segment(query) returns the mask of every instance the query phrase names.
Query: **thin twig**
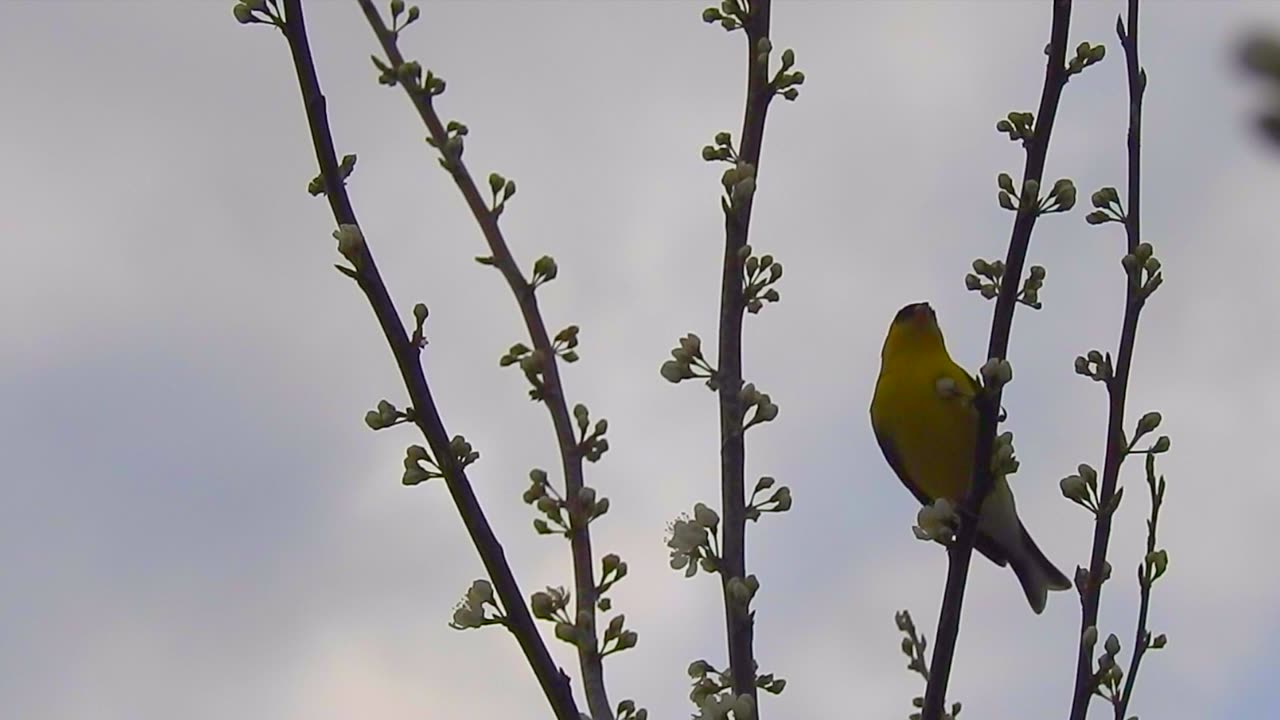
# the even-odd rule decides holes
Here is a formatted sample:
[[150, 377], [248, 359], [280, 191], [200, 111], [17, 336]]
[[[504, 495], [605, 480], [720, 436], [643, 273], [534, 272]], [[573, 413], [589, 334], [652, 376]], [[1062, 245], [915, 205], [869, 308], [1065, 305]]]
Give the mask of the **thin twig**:
[[[719, 326], [718, 367], [721, 443], [721, 485], [724, 535], [721, 576], [730, 669], [734, 694], [757, 697], [756, 670], [753, 649], [753, 618], [729, 592], [729, 582], [746, 577], [746, 549], [745, 450], [743, 434], [743, 409], [739, 394], [742, 387], [742, 332], [745, 304], [743, 283], [744, 259], [739, 252], [747, 244], [752, 204], [748, 197], [741, 212], [725, 212], [725, 244]], [[770, 32], [771, 0], [751, 0], [744, 25], [747, 42], [747, 94], [738, 156], [741, 162], [753, 166], [758, 174], [766, 116], [773, 93], [767, 74], [767, 53], [760, 53], [758, 45]]]
[[[443, 474], [444, 480], [498, 595], [507, 618], [506, 625], [517, 639], [558, 720], [580, 720], [567, 676], [558, 668], [543, 642], [502, 550], [464, 473], [454, 461], [448, 438], [419, 359], [419, 351], [409, 339], [366, 243], [355, 266], [358, 284], [366, 295], [395, 358], [414, 408], [414, 421], [423, 434]], [[301, 0], [284, 0], [285, 14], [284, 32], [289, 44], [307, 116], [310, 133], [334, 218], [339, 225], [359, 225], [341, 177], [327, 116], [325, 98], [321, 92], [307, 37]]]
[[[980, 416], [973, 473], [974, 483], [959, 510], [962, 520], [956, 539], [948, 549], [949, 563], [944, 596], [936, 636], [929, 683], [921, 720], [937, 720], [941, 718], [958, 633], [967, 576], [977, 531], [979, 508], [994, 484], [991, 461], [1001, 396], [1001, 389], [981, 393], [976, 403]], [[1062, 91], [1067, 81], [1066, 56], [1072, 0], [1054, 0], [1050, 43], [1043, 87], [1032, 137], [1027, 141], [1023, 183], [1033, 180], [1042, 185], [1043, 173], [1053, 125]], [[1022, 271], [1037, 215], [1036, 203], [1020, 203], [1005, 262], [1006, 268], [997, 298], [987, 358], [1005, 360]]]
[[1138, 568], [1138, 574], [1140, 590], [1140, 608], [1136, 625], [1134, 645], [1130, 664], [1123, 690], [1115, 706], [1115, 720], [1124, 720], [1131, 700], [1136, 679], [1141, 662], [1147, 651], [1153, 647], [1160, 648], [1161, 644], [1153, 646], [1151, 634], [1147, 624], [1150, 607], [1150, 596], [1157, 572], [1147, 560], [1156, 552], [1156, 539], [1160, 508], [1163, 502], [1164, 486], [1163, 475], [1157, 480], [1154, 468], [1154, 455], [1147, 455], [1146, 470], [1151, 502], [1151, 514], [1148, 524], [1147, 551], [1143, 561]]
[[[1139, 317], [1145, 303], [1145, 296], [1140, 287], [1126, 278], [1126, 301], [1117, 360], [1113, 374], [1106, 382], [1109, 401], [1108, 425], [1104, 467], [1089, 570], [1084, 586], [1080, 588], [1082, 608], [1081, 637], [1087, 628], [1096, 627], [1113, 514], [1112, 499], [1115, 494], [1120, 468], [1128, 452], [1124, 431], [1125, 403]], [[1128, 252], [1133, 253], [1140, 243], [1141, 113], [1146, 80], [1138, 59], [1138, 0], [1129, 0], [1127, 28], [1117, 19], [1117, 30], [1125, 53], [1129, 92], [1128, 167], [1128, 183], [1127, 212], [1124, 219]], [[1080, 642], [1073, 699], [1070, 720], [1084, 720], [1092, 695], [1094, 674], [1090, 649]]]
[[[489, 208], [460, 156], [451, 162], [451, 174], [481, 230], [493, 259], [493, 264], [503, 275], [516, 299], [535, 350], [543, 356], [544, 401], [552, 420], [561, 457], [566, 486], [565, 498], [571, 519], [570, 540], [575, 585], [577, 648], [584, 690], [592, 717], [596, 720], [611, 720], [613, 716], [606, 689], [596, 626], [596, 607], [598, 592], [594, 574], [591, 540], [581, 495], [584, 486], [583, 457], [568, 409], [557, 365], [557, 358], [538, 307], [535, 292], [518, 267], [498, 224], [497, 214]], [[385, 24], [371, 0], [357, 0], [392, 68], [399, 68], [405, 61], [398, 47], [396, 34]], [[429, 93], [414, 91], [401, 83], [423, 122], [440, 147], [444, 147], [448, 137], [445, 127], [435, 110]]]

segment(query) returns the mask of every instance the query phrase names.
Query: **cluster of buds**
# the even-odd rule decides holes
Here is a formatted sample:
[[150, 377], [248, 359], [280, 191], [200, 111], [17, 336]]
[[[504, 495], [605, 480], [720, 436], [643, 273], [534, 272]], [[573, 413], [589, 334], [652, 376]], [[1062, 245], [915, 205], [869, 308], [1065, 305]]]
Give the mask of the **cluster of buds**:
[[955, 535], [958, 518], [951, 502], [945, 498], [939, 498], [932, 503], [921, 507], [917, 514], [916, 525], [912, 527], [913, 533], [917, 539], [925, 541], [934, 541], [944, 544], [949, 543]]
[[718, 514], [703, 503], [696, 503], [692, 517], [682, 516], [676, 519], [669, 527], [669, 537], [666, 544], [670, 549], [670, 566], [676, 570], [683, 570], [686, 577], [693, 577], [700, 567], [704, 572], [710, 573], [719, 571], [719, 561], [717, 533], [719, 520]]
[[719, 23], [724, 30], [732, 31], [743, 27], [749, 12], [743, 5], [741, 0], [722, 0], [719, 7], [707, 7], [702, 13], [701, 17], [704, 22], [710, 24]]
[[1133, 438], [1128, 444], [1126, 451], [1130, 453], [1159, 454], [1166, 452], [1170, 449], [1171, 441], [1167, 435], [1160, 435], [1153, 444], [1145, 450], [1134, 451], [1134, 449], [1141, 438], [1158, 428], [1162, 421], [1161, 413], [1153, 411], [1144, 414], [1138, 421]]
[[910, 660], [906, 669], [919, 673], [927, 679], [928, 672], [924, 658], [924, 654], [928, 646], [926, 638], [922, 635], [918, 634], [912, 618], [908, 610], [903, 610], [895, 613], [895, 624], [898, 630], [904, 634], [901, 644], [901, 650]]
[[[756, 425], [774, 420], [778, 415], [779, 407], [771, 401], [770, 394], [759, 392], [753, 383], [747, 383], [739, 390], [739, 398], [743, 421], [743, 432]], [[748, 421], [747, 416], [753, 407], [754, 411]]]
[[[365, 250], [365, 239], [359, 226], [354, 224], [342, 224], [331, 234], [337, 242], [337, 248], [340, 254], [358, 269]], [[345, 268], [337, 266], [349, 276], [355, 278], [354, 273], [350, 272]]]
[[489, 175], [488, 182], [491, 192], [492, 199], [491, 204], [491, 210], [495, 218], [501, 215], [506, 203], [516, 192], [516, 185], [514, 181], [506, 178], [495, 172]]
[[780, 486], [765, 499], [756, 499], [762, 494], [773, 488], [776, 482], [772, 476], [762, 476], [757, 483], [751, 495], [745, 514], [748, 520], [757, 521], [763, 513], [775, 512], [780, 513], [790, 510], [793, 502], [790, 488], [786, 486]]
[[1144, 300], [1157, 290], [1163, 281], [1160, 261], [1154, 256], [1151, 244], [1143, 242], [1137, 245], [1133, 252], [1126, 254], [1122, 259], [1121, 263], [1126, 272], [1131, 286], [1135, 291], [1139, 300]]
[[567, 608], [571, 598], [570, 594], [562, 587], [549, 587], [544, 591], [539, 591], [534, 593], [531, 598], [531, 610], [535, 618], [546, 620], [561, 620], [568, 621]]
[[1006, 269], [1003, 261], [997, 260], [989, 262], [981, 258], [973, 260], [972, 267], [974, 272], [966, 274], [965, 279], [966, 290], [979, 292], [986, 299], [992, 299], [998, 296], [1001, 281]]
[[718, 694], [714, 694], [704, 698], [698, 706], [698, 713], [693, 716], [693, 720], [754, 720], [756, 716], [756, 702], [749, 694], [733, 695], [730, 691]]
[[[443, 94], [446, 88], [446, 81], [429, 70], [425, 70], [425, 78], [421, 64], [416, 61], [406, 61], [394, 66], [382, 60], [376, 56], [371, 56], [372, 61], [379, 72], [378, 83], [390, 87], [401, 85], [413, 94], [425, 93], [430, 98]], [[429, 137], [428, 142], [435, 146]]]
[[[407, 448], [402, 479], [402, 483], [409, 486], [416, 485], [428, 480], [445, 477], [445, 471], [424, 446], [412, 445]], [[449, 450], [454, 468], [461, 470], [478, 460], [479, 454], [463, 436], [457, 435], [449, 442]], [[422, 463], [426, 463], [430, 467], [423, 467]]]
[[1090, 350], [1086, 355], [1075, 357], [1074, 368], [1076, 373], [1101, 382], [1109, 382], [1114, 375], [1112, 360], [1110, 353], [1103, 353], [1097, 350]]
[[[338, 167], [338, 173], [341, 180], [344, 181], [353, 173], [358, 157], [354, 154], [343, 155]], [[323, 174], [317, 174], [308, 184], [307, 190], [310, 195], [315, 196], [326, 194], [326, 188]]]
[[618, 704], [616, 714], [617, 720], [648, 720], [648, 714], [647, 709], [637, 708], [636, 703], [632, 699], [627, 699], [622, 701]]
[[[391, 31], [393, 35], [398, 35], [398, 33], [406, 27], [419, 19], [420, 15], [420, 11], [419, 7], [415, 5], [408, 8], [407, 14], [404, 0], [391, 0], [390, 5], [390, 11], [392, 20]], [[402, 14], [406, 15], [402, 23], [401, 18]]]
[[1028, 278], [1024, 282], [1023, 286], [1016, 299], [1034, 309], [1041, 309], [1042, 305], [1038, 299], [1038, 293], [1042, 289], [1046, 275], [1045, 267], [1038, 265], [1033, 265], [1030, 269]]
[[572, 618], [567, 609], [571, 599], [571, 594], [563, 587], [549, 587], [545, 590], [533, 593], [530, 603], [531, 611], [535, 618], [555, 623], [555, 636], [563, 641], [576, 645], [577, 635], [577, 630]]
[[750, 604], [759, 590], [760, 584], [758, 579], [754, 574], [750, 574], [745, 577], [732, 577], [726, 582], [725, 589], [727, 598], [731, 601], [734, 611], [743, 617], [750, 617]]
[[[537, 534], [550, 534], [558, 532], [567, 536], [570, 530], [564, 515], [565, 504], [563, 499], [549, 483], [546, 471], [536, 467], [529, 474], [531, 485], [522, 495], [523, 502], [534, 506], [546, 517], [534, 519], [533, 525]], [[551, 529], [553, 524], [557, 530]]]
[[275, 0], [241, 0], [233, 6], [233, 15], [240, 24], [268, 24], [284, 29], [284, 19]]
[[1019, 468], [1020, 464], [1015, 455], [1012, 432], [1006, 431], [1001, 433], [994, 438], [991, 466], [992, 473], [997, 477], [1004, 477], [1016, 473]]
[[575, 528], [582, 527], [608, 512], [610, 505], [608, 498], [599, 498], [593, 488], [585, 486], [578, 491], [580, 514], [570, 513], [566, 516], [570, 503], [549, 484], [547, 473], [543, 469], [534, 468], [529, 474], [531, 485], [522, 495], [524, 502], [535, 506], [544, 517], [534, 519], [533, 525], [537, 534], [561, 534], [568, 537]]
[[546, 387], [543, 377], [545, 366], [545, 357], [541, 350], [533, 350], [523, 343], [518, 342], [510, 347], [507, 352], [500, 358], [499, 365], [503, 368], [517, 363], [532, 387], [529, 392], [530, 398], [535, 401], [544, 400]]
[[[925, 659], [925, 654], [928, 644], [924, 636], [917, 633], [914, 623], [908, 611], [904, 610], [895, 614], [895, 623], [897, 627], [904, 635], [901, 642], [901, 650], [909, 659], [907, 669], [917, 673], [928, 683], [929, 673]], [[941, 717], [945, 720], [954, 720], [959, 714], [961, 710], [961, 703], [955, 702], [950, 705], [949, 711], [944, 711]], [[917, 696], [912, 699], [913, 708], [922, 708], [924, 703], [924, 696]], [[918, 711], [909, 715], [910, 720], [920, 720], [922, 714]]]
[[587, 432], [590, 425], [589, 411], [585, 405], [579, 403], [574, 406], [573, 413], [579, 432], [579, 440], [577, 448], [584, 458], [591, 462], [597, 462], [609, 448], [608, 440], [604, 437], [608, 428], [608, 420], [602, 418], [596, 422], [594, 428]]
[[671, 351], [672, 359], [663, 363], [660, 370], [662, 377], [672, 383], [678, 383], [688, 379], [699, 378], [706, 378], [708, 387], [713, 390], [717, 390], [719, 386], [716, 376], [716, 369], [708, 364], [702, 353], [700, 336], [690, 333], [679, 340], [679, 345]]
[[[1165, 481], [1163, 476], [1157, 477], [1155, 470], [1155, 454], [1149, 454], [1145, 461], [1146, 478], [1151, 500], [1151, 515], [1147, 522], [1148, 530], [1148, 545], [1151, 549], [1144, 558], [1143, 564], [1139, 569], [1139, 585], [1145, 589], [1150, 588], [1153, 583], [1166, 572], [1168, 564], [1168, 552], [1163, 549], [1156, 550], [1156, 533], [1159, 511], [1162, 505], [1165, 492]], [[1163, 648], [1164, 635], [1157, 638]]]
[[1140, 583], [1144, 586], [1148, 587], [1151, 585], [1167, 571], [1168, 563], [1168, 554], [1166, 550], [1160, 549], [1147, 553], [1144, 557], [1143, 565], [1140, 574]]
[[[475, 580], [459, 604], [455, 607], [450, 627], [456, 630], [473, 629], [489, 625], [506, 624], [507, 619], [496, 602], [492, 586], [487, 580]], [[492, 608], [492, 614], [488, 613], [488, 608]]]
[[783, 270], [781, 263], [775, 262], [773, 256], [768, 254], [758, 257], [752, 254], [751, 245], [745, 245], [738, 250], [739, 257], [744, 258], [743, 269], [743, 289], [745, 305], [749, 313], [756, 314], [761, 310], [765, 302], [777, 302], [780, 298], [778, 291], [772, 287], [782, 276]]
[[1066, 73], [1068, 77], [1080, 73], [1085, 68], [1100, 62], [1105, 56], [1105, 45], [1092, 45], [1087, 42], [1082, 42], [1076, 49], [1075, 56], [1068, 62]]
[[544, 255], [535, 261], [533, 268], [530, 289], [532, 291], [556, 278], [558, 274], [558, 266], [554, 258], [548, 255]]
[[599, 584], [596, 589], [599, 597], [598, 606], [600, 610], [606, 612], [611, 609], [611, 603], [604, 596], [610, 588], [622, 579], [628, 574], [628, 565], [617, 554], [609, 553], [602, 558], [602, 571]]
[[611, 654], [619, 652], [635, 647], [638, 640], [638, 635], [635, 631], [624, 629], [625, 615], [619, 614], [612, 618], [606, 627], [600, 649], [601, 657], [606, 657]]
[[740, 217], [745, 214], [756, 189], [756, 170], [755, 166], [744, 161], [737, 161], [734, 166], [724, 171], [722, 175], [721, 182], [727, 196], [721, 199], [722, 208], [727, 215], [736, 214]]
[[433, 136], [427, 136], [426, 141], [429, 145], [439, 150], [441, 154], [439, 160], [440, 166], [451, 173], [458, 169], [464, 150], [464, 137], [469, 134], [469, 128], [464, 124], [455, 120], [451, 120], [446, 123], [443, 141], [437, 139]]
[[[1074, 580], [1074, 585], [1082, 597], [1087, 591], [1091, 584], [1089, 576], [1090, 574], [1089, 570], [1081, 566], [1077, 566], [1075, 571]], [[1104, 559], [1099, 579], [1099, 585], [1109, 580], [1112, 575], [1112, 565]]]
[[[805, 80], [805, 74], [800, 70], [791, 71], [795, 63], [795, 55], [793, 49], [787, 48], [781, 55], [781, 66], [769, 83], [770, 87], [775, 95], [779, 95], [789, 101], [795, 101], [798, 97], [799, 90], [797, 86], [802, 85]], [[772, 42], [767, 38], [761, 38], [758, 43], [757, 63], [762, 72], [767, 72], [769, 55], [772, 50]]]
[[736, 164], [738, 160], [737, 152], [733, 146], [731, 133], [722, 130], [714, 136], [714, 145], [707, 145], [702, 148], [701, 155], [703, 160], [709, 162], [721, 161]]
[[414, 421], [414, 413], [413, 408], [409, 407], [401, 411], [388, 401], [384, 399], [377, 404], [376, 409], [368, 411], [364, 418], [366, 425], [374, 430], [385, 429], [401, 423]]
[[[1068, 178], [1061, 178], [1056, 181], [1052, 187], [1048, 196], [1037, 203], [1037, 210], [1039, 214], [1066, 212], [1073, 208], [1077, 199], [1077, 191], [1072, 180]], [[1025, 183], [1024, 192], [1028, 189], [1030, 183]]]
[[1032, 208], [1037, 215], [1070, 211], [1077, 201], [1077, 191], [1073, 182], [1067, 178], [1061, 178], [1054, 183], [1047, 197], [1039, 197], [1040, 183], [1034, 179], [1028, 179], [1023, 183], [1021, 193], [1017, 192], [1011, 177], [1006, 173], [999, 173], [998, 178], [998, 202], [1001, 207], [1010, 211], [1019, 211], [1025, 208]]
[[1077, 469], [1077, 474], [1066, 476], [1060, 480], [1060, 490], [1065, 498], [1085, 508], [1096, 515], [1099, 511], [1100, 503], [1098, 492], [1098, 476], [1096, 470], [1089, 465], [1081, 463]]
[[1007, 359], [991, 358], [980, 367], [980, 377], [985, 388], [994, 392], [1011, 382], [1013, 375], [1012, 365]]
[[578, 336], [581, 329], [576, 325], [569, 325], [557, 333], [552, 340], [552, 351], [568, 363], [575, 363], [579, 358], [576, 348], [579, 343]]
[[1011, 141], [1023, 141], [1024, 143], [1034, 135], [1034, 116], [1032, 112], [1009, 112], [1006, 118], [998, 121], [995, 127], [998, 131], [1007, 135]]
[[1091, 203], [1095, 210], [1087, 214], [1085, 219], [1088, 224], [1098, 225], [1110, 222], [1125, 222], [1126, 216], [1116, 187], [1107, 186], [1100, 189], [1091, 194]]
[[[1115, 703], [1119, 698], [1124, 675], [1123, 671], [1116, 660], [1121, 648], [1120, 642], [1115, 634], [1109, 634], [1103, 644], [1103, 653], [1097, 658], [1097, 669], [1093, 676], [1093, 691], [1102, 697]], [[1091, 626], [1084, 631], [1083, 644], [1088, 648], [1092, 649], [1096, 644], [1098, 632], [1096, 626]]]

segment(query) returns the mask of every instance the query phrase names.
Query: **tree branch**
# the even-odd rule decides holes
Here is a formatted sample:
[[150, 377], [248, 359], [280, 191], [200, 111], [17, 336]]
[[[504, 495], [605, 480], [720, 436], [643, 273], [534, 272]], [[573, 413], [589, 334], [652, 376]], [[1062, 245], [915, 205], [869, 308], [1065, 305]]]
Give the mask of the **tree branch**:
[[[566, 676], [556, 665], [543, 642], [502, 550], [464, 473], [453, 458], [448, 436], [436, 407], [415, 346], [408, 337], [367, 244], [360, 251], [355, 267], [357, 282], [367, 298], [395, 358], [414, 409], [414, 422], [423, 434], [443, 474], [444, 480], [500, 599], [507, 618], [505, 625], [514, 634], [558, 720], [581, 720]], [[359, 225], [340, 173], [326, 111], [307, 38], [301, 0], [284, 0], [285, 14], [284, 32], [289, 44], [307, 116], [310, 133], [334, 219], [340, 225]]]
[[[557, 358], [539, 310], [533, 286], [524, 277], [510, 251], [498, 223], [497, 214], [490, 210], [460, 156], [451, 162], [450, 172], [481, 230], [493, 259], [493, 265], [501, 272], [516, 299], [535, 351], [541, 353], [545, 390], [542, 398], [551, 416], [561, 457], [566, 486], [565, 496], [571, 520], [570, 541], [575, 585], [577, 648], [584, 689], [591, 715], [597, 720], [611, 720], [613, 716], [606, 689], [596, 626], [596, 606], [598, 592], [594, 576], [592, 547], [588, 524], [588, 511], [581, 498], [584, 482], [582, 453], [577, 442], [557, 366]], [[399, 68], [406, 62], [398, 47], [396, 34], [385, 24], [371, 0], [357, 0], [393, 69]], [[444, 148], [449, 136], [433, 106], [430, 93], [412, 90], [406, 83], [400, 83], [438, 146]]]
[[[1002, 390], [981, 392], [975, 401], [980, 415], [973, 474], [973, 485], [960, 508], [961, 523], [957, 537], [948, 550], [948, 573], [932, 659], [930, 676], [921, 720], [940, 720], [957, 639], [967, 576], [977, 531], [979, 508], [994, 484], [991, 461]], [[1032, 179], [1041, 185], [1050, 138], [1061, 94], [1067, 81], [1066, 56], [1072, 0], [1053, 0], [1051, 35], [1044, 82], [1032, 137], [1027, 140], [1023, 184]], [[1038, 210], [1036, 202], [1019, 204], [1005, 263], [1006, 267], [996, 303], [987, 355], [989, 359], [1005, 359], [1022, 272]]]
[[[1107, 438], [1098, 512], [1096, 518], [1089, 573], [1080, 591], [1082, 607], [1081, 638], [1088, 627], [1096, 627], [1113, 514], [1112, 499], [1115, 495], [1120, 468], [1129, 450], [1124, 431], [1125, 403], [1139, 317], [1147, 297], [1139, 284], [1126, 277], [1126, 299], [1118, 355], [1113, 375], [1106, 381], [1109, 403]], [[1141, 114], [1146, 78], [1138, 57], [1138, 0], [1128, 0], [1128, 29], [1117, 19], [1117, 30], [1125, 53], [1129, 92], [1128, 167], [1128, 208], [1124, 219], [1128, 253], [1134, 253], [1140, 242]], [[1078, 651], [1076, 678], [1070, 719], [1084, 720], [1092, 694], [1094, 674], [1092, 668], [1091, 650], [1081, 642]]]
[[[740, 213], [725, 210], [725, 243], [720, 310], [718, 356], [721, 445], [721, 487], [724, 528], [721, 576], [730, 669], [734, 694], [757, 698], [756, 667], [753, 651], [753, 615], [745, 610], [742, 602], [731, 597], [729, 584], [734, 578], [746, 579], [746, 552], [745, 449], [743, 433], [743, 408], [739, 393], [743, 385], [742, 366], [742, 332], [745, 304], [743, 284], [744, 258], [740, 252], [747, 243], [753, 199], [747, 198]], [[752, 165], [758, 174], [766, 115], [773, 93], [767, 73], [767, 53], [761, 53], [758, 46], [761, 39], [768, 38], [770, 29], [771, 0], [751, 0], [744, 27], [747, 40], [747, 91], [739, 152], [740, 162]]]

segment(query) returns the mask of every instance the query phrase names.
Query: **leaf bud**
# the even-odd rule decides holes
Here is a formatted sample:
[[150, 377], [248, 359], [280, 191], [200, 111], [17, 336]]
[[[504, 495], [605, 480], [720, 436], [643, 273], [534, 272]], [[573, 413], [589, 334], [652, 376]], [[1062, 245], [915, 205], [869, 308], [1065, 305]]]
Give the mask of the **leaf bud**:
[[1096, 644], [1098, 637], [1098, 631], [1096, 626], [1090, 626], [1084, 630], [1081, 640], [1083, 646], [1087, 649], [1091, 650]]

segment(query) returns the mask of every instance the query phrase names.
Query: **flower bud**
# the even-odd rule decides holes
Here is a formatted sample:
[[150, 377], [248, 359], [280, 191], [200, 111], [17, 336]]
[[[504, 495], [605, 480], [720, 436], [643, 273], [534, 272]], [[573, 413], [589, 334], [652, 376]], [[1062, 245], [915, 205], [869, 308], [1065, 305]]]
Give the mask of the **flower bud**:
[[703, 503], [697, 503], [694, 508], [694, 520], [700, 526], [709, 530], [715, 530], [719, 522], [719, 517], [717, 513]]
[[1107, 654], [1113, 656], [1119, 653], [1120, 649], [1120, 642], [1115, 634], [1109, 634], [1104, 644], [1104, 649]]
[[1060, 482], [1060, 488], [1063, 496], [1071, 500], [1079, 503], [1083, 503], [1087, 497], [1087, 486], [1081, 477], [1076, 475], [1072, 475], [1063, 478]]

